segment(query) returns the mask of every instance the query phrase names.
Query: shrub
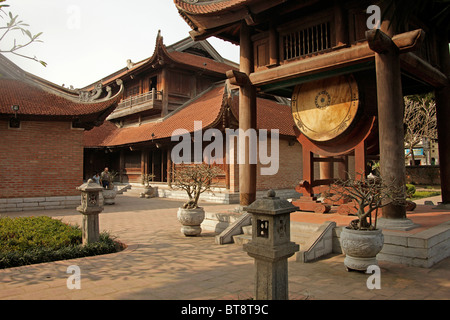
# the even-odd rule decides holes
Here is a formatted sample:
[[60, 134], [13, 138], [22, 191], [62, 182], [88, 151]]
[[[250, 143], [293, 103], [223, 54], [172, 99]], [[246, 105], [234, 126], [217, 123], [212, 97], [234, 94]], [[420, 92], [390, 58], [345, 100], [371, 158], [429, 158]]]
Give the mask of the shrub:
[[99, 242], [83, 246], [81, 230], [78, 226], [71, 226], [62, 222], [62, 221], [43, 216], [43, 217], [0, 218], [0, 268], [4, 268], [60, 260], [117, 252], [121, 249], [120, 245], [107, 233], [101, 233]]
[[406, 194], [408, 198], [412, 198], [416, 191], [416, 187], [412, 184], [406, 184]]

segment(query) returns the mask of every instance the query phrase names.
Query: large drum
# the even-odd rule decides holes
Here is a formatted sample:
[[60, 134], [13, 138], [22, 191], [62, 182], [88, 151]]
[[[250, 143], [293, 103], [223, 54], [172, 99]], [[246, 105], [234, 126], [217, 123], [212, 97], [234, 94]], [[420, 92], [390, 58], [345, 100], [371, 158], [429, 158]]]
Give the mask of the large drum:
[[301, 132], [312, 141], [323, 142], [333, 140], [347, 132], [354, 122], [358, 112], [359, 104], [358, 84], [352, 74], [319, 80], [297, 85], [292, 96], [292, 114], [296, 125]]

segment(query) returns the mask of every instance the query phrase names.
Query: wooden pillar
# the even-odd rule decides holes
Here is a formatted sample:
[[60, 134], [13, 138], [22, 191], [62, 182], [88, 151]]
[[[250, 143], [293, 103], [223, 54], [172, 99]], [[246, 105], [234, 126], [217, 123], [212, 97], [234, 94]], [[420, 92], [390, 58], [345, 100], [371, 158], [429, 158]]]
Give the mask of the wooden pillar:
[[161, 79], [162, 100], [162, 107], [161, 116], [163, 117], [167, 115], [168, 114], [169, 86], [169, 82], [167, 68], [165, 65], [162, 70]]
[[[385, 183], [401, 187], [405, 186], [404, 141], [404, 131], [403, 126], [404, 104], [402, 88], [399, 50], [391, 38], [380, 30], [371, 30], [366, 32], [370, 48], [375, 52], [378, 110], [379, 141], [380, 147], [380, 166], [381, 176]], [[398, 204], [390, 204], [382, 208], [382, 216], [385, 221], [379, 221], [379, 227], [390, 229], [401, 229], [406, 230], [413, 227], [413, 223], [406, 218], [406, 210], [405, 206]]]
[[275, 66], [279, 65], [279, 51], [278, 34], [276, 29], [275, 24], [272, 20], [270, 23], [269, 34], [269, 49], [270, 63], [269, 61], [270, 66]]
[[340, 0], [335, 0], [334, 5], [334, 13], [335, 25], [336, 31], [335, 29], [336, 39], [336, 46], [344, 46], [348, 44], [348, 38], [349, 34], [348, 29], [348, 20], [344, 11], [342, 3]]
[[[247, 206], [256, 200], [256, 164], [250, 164], [249, 157], [250, 148], [249, 143], [244, 141], [245, 137], [240, 137], [239, 145], [245, 144], [245, 161], [243, 164], [239, 163], [239, 179], [240, 205]], [[240, 87], [239, 96], [239, 129], [242, 129], [244, 132], [250, 129], [256, 129], [256, 88], [249, 83]], [[250, 29], [244, 21], [241, 23], [240, 36], [240, 72], [244, 73], [248, 76], [254, 71], [252, 46]]]
[[338, 165], [337, 169], [338, 173], [337, 174], [339, 179], [346, 180], [349, 178], [348, 167], [348, 156], [346, 155], [341, 157], [341, 161], [337, 163], [339, 164]]
[[123, 179], [125, 167], [124, 151], [123, 147], [121, 150], [120, 148], [119, 165], [119, 180], [122, 184], [123, 183]]
[[[450, 205], [450, 131], [449, 127], [450, 113], [450, 85], [435, 90], [438, 137], [439, 149], [439, 161], [440, 169], [441, 187], [442, 205], [449, 207]], [[437, 43], [440, 68], [443, 73], [450, 79], [450, 56], [448, 42], [443, 39]]]
[[[334, 177], [334, 162], [330, 162], [332, 161], [328, 162], [320, 162], [320, 179], [333, 179]], [[319, 156], [322, 158], [326, 158], [327, 157]]]

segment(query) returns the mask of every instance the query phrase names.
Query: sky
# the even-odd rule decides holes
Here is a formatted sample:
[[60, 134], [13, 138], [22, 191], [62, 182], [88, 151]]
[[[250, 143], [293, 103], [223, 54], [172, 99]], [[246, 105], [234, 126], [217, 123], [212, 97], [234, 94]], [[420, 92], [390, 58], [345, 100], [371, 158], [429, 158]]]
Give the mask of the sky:
[[[180, 16], [172, 0], [131, 0], [125, 1], [107, 0], [6, 0], [9, 7], [4, 9], [5, 13], [11, 12], [29, 25], [28, 29], [33, 35], [42, 32], [41, 39], [43, 43], [34, 43], [18, 52], [35, 57], [48, 63], [46, 68], [37, 62], [8, 54], [4, 55], [24, 70], [59, 85], [72, 86], [76, 88], [82, 88], [126, 66], [127, 59], [137, 62], [149, 57], [153, 54], [157, 33], [159, 29], [166, 45], [170, 45], [189, 36], [190, 27]], [[224, 58], [237, 62], [239, 58], [239, 47], [214, 37], [207, 39]], [[25, 41], [20, 32], [16, 32], [0, 42], [0, 48], [4, 50], [10, 47], [14, 38], [19, 43]], [[8, 19], [3, 15], [0, 25], [4, 25]]]

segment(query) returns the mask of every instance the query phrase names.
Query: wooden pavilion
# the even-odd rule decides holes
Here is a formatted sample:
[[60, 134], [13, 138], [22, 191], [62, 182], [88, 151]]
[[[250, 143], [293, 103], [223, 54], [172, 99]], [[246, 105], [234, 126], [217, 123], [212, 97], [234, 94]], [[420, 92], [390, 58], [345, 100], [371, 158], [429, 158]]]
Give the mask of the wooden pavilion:
[[[256, 92], [263, 92], [292, 98], [292, 110], [297, 138], [303, 147], [303, 176], [297, 190], [309, 197], [320, 190], [320, 185], [330, 181], [335, 175], [344, 176], [348, 163], [345, 158], [352, 154], [355, 158], [355, 171], [365, 174], [368, 159], [379, 159], [382, 178], [403, 186], [405, 181], [403, 115], [404, 107], [403, 96], [434, 91], [436, 99], [442, 196], [442, 206], [450, 206], [450, 131], [446, 127], [450, 114], [450, 94], [449, 79], [450, 71], [449, 32], [436, 28], [431, 19], [438, 9], [429, 6], [421, 13], [394, 29], [395, 18], [381, 21], [379, 29], [368, 30], [366, 23], [368, 19], [367, 9], [374, 1], [276, 0], [173, 0], [179, 12], [192, 29], [190, 35], [195, 41], [214, 36], [240, 45], [240, 70], [227, 72], [230, 81], [240, 87], [239, 126], [243, 129], [254, 128], [257, 111]], [[247, 163], [241, 166], [240, 192], [241, 204], [245, 205], [255, 201], [256, 174], [254, 165]], [[386, 228], [409, 229], [412, 225], [403, 206], [391, 205], [383, 208], [383, 220]], [[321, 175], [318, 179], [313, 171], [315, 161], [321, 163]], [[380, 4], [384, 18], [384, 7]]]

